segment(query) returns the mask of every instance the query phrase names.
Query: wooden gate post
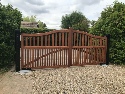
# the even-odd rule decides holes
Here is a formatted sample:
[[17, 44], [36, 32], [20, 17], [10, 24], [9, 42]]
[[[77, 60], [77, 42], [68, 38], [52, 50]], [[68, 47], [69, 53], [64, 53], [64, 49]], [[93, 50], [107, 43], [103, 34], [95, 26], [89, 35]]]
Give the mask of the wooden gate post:
[[68, 51], [68, 66], [69, 68], [72, 64], [72, 42], [73, 30], [72, 28], [69, 28], [69, 32], [68, 41], [69, 50]]
[[15, 30], [15, 66], [16, 64], [15, 68], [16, 72], [20, 71], [20, 30]]
[[109, 53], [110, 41], [110, 34], [108, 34], [107, 36], [106, 34], [107, 40], [107, 45], [106, 58], [106, 65], [109, 65]]

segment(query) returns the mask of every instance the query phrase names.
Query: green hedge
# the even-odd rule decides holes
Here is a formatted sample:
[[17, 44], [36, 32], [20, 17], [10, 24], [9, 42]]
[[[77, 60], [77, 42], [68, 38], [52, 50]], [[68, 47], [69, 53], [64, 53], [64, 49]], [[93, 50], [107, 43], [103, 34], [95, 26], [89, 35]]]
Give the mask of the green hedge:
[[14, 59], [15, 51], [14, 47], [15, 41], [15, 29], [19, 29], [20, 28], [22, 15], [21, 12], [16, 9], [14, 9], [12, 5], [2, 5], [0, 2], [0, 68], [7, 67], [13, 64], [14, 64]]
[[43, 33], [48, 32], [53, 30], [55, 29], [45, 29], [33, 28], [21, 28], [21, 33], [30, 33], [28, 34], [35, 33]]
[[125, 12], [122, 10], [125, 10], [125, 4], [123, 3], [122, 3], [115, 1], [113, 5], [108, 7], [102, 11], [101, 16], [97, 21], [93, 27], [92, 26], [91, 31], [90, 33], [98, 35], [103, 35], [103, 36], [107, 34], [110, 34], [111, 35], [110, 42], [110, 48], [109, 50], [110, 54], [109, 52], [110, 58], [110, 62], [116, 64], [124, 64], [125, 66]]

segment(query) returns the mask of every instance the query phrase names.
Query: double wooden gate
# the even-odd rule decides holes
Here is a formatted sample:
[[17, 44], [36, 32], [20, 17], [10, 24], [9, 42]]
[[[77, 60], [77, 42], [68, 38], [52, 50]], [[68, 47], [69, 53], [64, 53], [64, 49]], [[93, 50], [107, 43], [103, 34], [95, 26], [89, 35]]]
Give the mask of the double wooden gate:
[[32, 34], [28, 34], [22, 33], [21, 36], [21, 69], [24, 68], [33, 68], [37, 69], [38, 68], [50, 68], [63, 67], [76, 66], [80, 66], [96, 64], [105, 63], [106, 61], [107, 42], [107, 37], [95, 36], [88, 33], [82, 31], [74, 30], [70, 28], [71, 29], [63, 30], [57, 30], [49, 32], [44, 33]]

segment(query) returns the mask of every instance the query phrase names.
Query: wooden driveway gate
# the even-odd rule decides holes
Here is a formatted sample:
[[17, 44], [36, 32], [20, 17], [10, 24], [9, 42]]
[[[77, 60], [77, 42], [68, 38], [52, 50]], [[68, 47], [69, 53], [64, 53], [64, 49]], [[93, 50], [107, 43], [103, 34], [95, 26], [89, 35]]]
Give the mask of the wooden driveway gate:
[[57, 30], [53, 31], [44, 33], [32, 34], [28, 34], [22, 33], [21, 36], [21, 69], [26, 68], [36, 69], [39, 68], [55, 68], [60, 67], [79, 66], [90, 65], [94, 64], [106, 63], [107, 42], [107, 37], [95, 36], [88, 33], [82, 31], [74, 30], [70, 28], [71, 29]]

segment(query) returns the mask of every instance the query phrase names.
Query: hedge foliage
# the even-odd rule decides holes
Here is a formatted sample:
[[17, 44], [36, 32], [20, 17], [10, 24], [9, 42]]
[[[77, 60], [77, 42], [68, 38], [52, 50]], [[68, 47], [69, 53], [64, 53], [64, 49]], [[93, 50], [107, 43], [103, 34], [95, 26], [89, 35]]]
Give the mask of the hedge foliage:
[[34, 28], [21, 28], [20, 32], [21, 30], [21, 33], [29, 33], [27, 34], [36, 33], [43, 33], [48, 32], [53, 30], [55, 29], [46, 29]]
[[104, 11], [102, 11], [101, 16], [95, 24], [91, 29], [91, 33], [93, 34], [106, 36], [104, 35], [109, 34], [111, 35], [110, 46], [110, 62], [116, 64], [125, 64], [125, 4], [123, 3], [122, 3], [115, 1], [114, 4], [104, 9]]
[[6, 67], [12, 65], [14, 62], [15, 48], [14, 50], [15, 34], [15, 29], [19, 29], [21, 24], [22, 16], [21, 12], [16, 9], [16, 8], [14, 9], [12, 5], [9, 5], [9, 4], [5, 6], [6, 5], [2, 5], [0, 2], [0, 68]]

